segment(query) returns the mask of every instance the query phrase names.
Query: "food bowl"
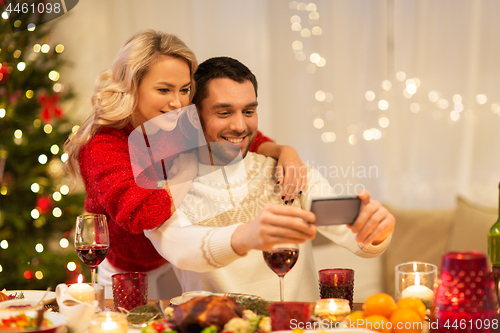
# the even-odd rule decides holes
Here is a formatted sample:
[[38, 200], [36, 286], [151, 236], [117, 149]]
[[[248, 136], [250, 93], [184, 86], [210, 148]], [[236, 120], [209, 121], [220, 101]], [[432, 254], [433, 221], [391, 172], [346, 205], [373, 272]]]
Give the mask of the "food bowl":
[[[33, 328], [28, 328], [20, 329], [15, 327], [11, 328], [0, 328], [0, 332], [19, 332], [42, 333], [64, 333], [65, 331], [66, 318], [62, 315], [58, 313], [50, 312], [45, 312], [43, 317], [51, 322], [50, 327], [42, 327], [37, 330]], [[37, 312], [33, 310], [29, 310], [27, 311], [0, 311], [0, 322], [5, 319], [17, 316], [24, 313], [27, 316], [31, 318], [36, 318]]]
[[37, 299], [29, 299], [26, 298], [22, 299], [16, 299], [0, 302], [0, 310], [7, 310], [18, 311], [31, 309], [36, 306], [39, 302], [41, 300]]

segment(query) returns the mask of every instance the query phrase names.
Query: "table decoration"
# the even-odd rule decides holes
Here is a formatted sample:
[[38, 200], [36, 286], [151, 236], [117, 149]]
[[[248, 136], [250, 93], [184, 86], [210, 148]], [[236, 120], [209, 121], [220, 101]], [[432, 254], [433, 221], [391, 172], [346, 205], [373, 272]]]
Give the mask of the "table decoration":
[[112, 283], [113, 295], [115, 311], [122, 311], [122, 309], [129, 311], [136, 307], [147, 304], [148, 286], [147, 274], [141, 273], [120, 273], [112, 275]]
[[346, 317], [350, 314], [351, 310], [348, 300], [342, 299], [322, 299], [317, 301], [314, 310], [314, 315], [320, 319], [320, 320], [329, 322], [330, 326], [333, 327], [335, 323], [343, 321]]
[[95, 299], [95, 291], [93, 287], [89, 284], [83, 283], [83, 278], [82, 274], [80, 274], [77, 279], [78, 283], [74, 284], [71, 284], [68, 289], [69, 294], [78, 301], [83, 302], [92, 303]]
[[324, 269], [319, 271], [319, 282], [320, 296], [322, 299], [329, 298], [340, 298], [349, 300], [351, 310], [353, 305], [354, 279], [354, 270], [350, 269], [338, 268], [336, 269]]
[[128, 325], [127, 320], [125, 314], [114, 312], [108, 311], [104, 311], [95, 314], [92, 318], [90, 322], [90, 333], [126, 333], [128, 329]]
[[[69, 290], [70, 288], [65, 284], [59, 284], [56, 288], [56, 297], [59, 308], [59, 312], [66, 317], [68, 321], [67, 326], [75, 333], [84, 333], [89, 327], [90, 321], [98, 306], [98, 302], [94, 300], [90, 303], [82, 301], [73, 297]], [[92, 296], [94, 296], [94, 290], [91, 286]]]
[[403, 298], [418, 298], [425, 304], [428, 309], [431, 307], [434, 298], [434, 294], [433, 290], [435, 281], [437, 277], [437, 268], [435, 265], [428, 263], [414, 261], [400, 264], [396, 266], [396, 287], [395, 296], [396, 300]]
[[486, 333], [498, 331], [498, 304], [492, 275], [486, 257], [483, 253], [472, 251], [474, 252], [451, 252], [443, 255], [440, 275], [436, 282], [435, 295], [431, 317], [431, 330], [436, 333], [447, 332], [453, 333], [463, 332]]

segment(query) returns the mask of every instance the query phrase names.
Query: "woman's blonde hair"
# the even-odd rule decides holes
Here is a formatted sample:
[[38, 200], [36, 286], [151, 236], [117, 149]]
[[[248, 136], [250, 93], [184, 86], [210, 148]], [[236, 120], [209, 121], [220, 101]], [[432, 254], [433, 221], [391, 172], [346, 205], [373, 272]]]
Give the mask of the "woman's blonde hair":
[[65, 169], [71, 176], [75, 182], [79, 173], [78, 160], [80, 150], [95, 134], [101, 126], [117, 128], [123, 128], [128, 124], [137, 104], [137, 91], [142, 78], [147, 74], [149, 69], [160, 56], [170, 56], [184, 60], [190, 68], [191, 80], [190, 101], [194, 95], [195, 89], [193, 76], [197, 68], [197, 61], [193, 52], [177, 36], [153, 30], [146, 30], [131, 37], [121, 48], [111, 68], [100, 75], [95, 82], [95, 91], [91, 99], [92, 107], [92, 113], [75, 133], [69, 137], [64, 146], [65, 150], [68, 154], [68, 159], [65, 165]]

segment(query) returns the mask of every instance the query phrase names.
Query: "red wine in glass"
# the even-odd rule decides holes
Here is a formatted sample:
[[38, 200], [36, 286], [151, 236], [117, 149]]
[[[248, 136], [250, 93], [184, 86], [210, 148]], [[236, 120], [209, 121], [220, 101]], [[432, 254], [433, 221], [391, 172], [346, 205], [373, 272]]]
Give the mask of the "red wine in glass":
[[263, 251], [263, 256], [265, 261], [268, 266], [272, 270], [278, 275], [280, 282], [280, 301], [284, 302], [284, 278], [285, 274], [289, 272], [294, 266], [298, 259], [299, 253], [299, 249], [297, 245], [291, 244], [283, 244], [275, 246], [272, 250], [267, 251]]
[[75, 246], [77, 253], [80, 258], [91, 270], [92, 284], [96, 284], [95, 277], [95, 270], [100, 263], [104, 260], [108, 252], [109, 246], [109, 233], [107, 223], [106, 216], [102, 214], [88, 214], [78, 216], [76, 221], [75, 242]]
[[106, 257], [109, 249], [109, 245], [99, 244], [92, 245], [85, 245], [77, 246], [76, 249], [78, 256], [88, 267], [92, 268], [96, 268]]

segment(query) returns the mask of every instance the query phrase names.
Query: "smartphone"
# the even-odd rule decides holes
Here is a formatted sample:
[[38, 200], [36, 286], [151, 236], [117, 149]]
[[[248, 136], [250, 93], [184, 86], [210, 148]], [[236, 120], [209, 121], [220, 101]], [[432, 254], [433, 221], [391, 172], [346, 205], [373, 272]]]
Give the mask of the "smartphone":
[[323, 225], [330, 225], [353, 224], [358, 216], [362, 200], [357, 197], [333, 197], [331, 198], [320, 198], [312, 199], [311, 208], [310, 210], [316, 215], [316, 220], [315, 224], [320, 226]]

